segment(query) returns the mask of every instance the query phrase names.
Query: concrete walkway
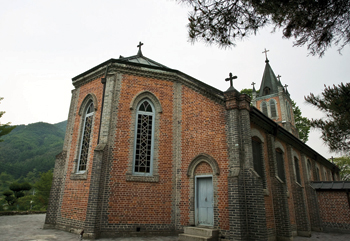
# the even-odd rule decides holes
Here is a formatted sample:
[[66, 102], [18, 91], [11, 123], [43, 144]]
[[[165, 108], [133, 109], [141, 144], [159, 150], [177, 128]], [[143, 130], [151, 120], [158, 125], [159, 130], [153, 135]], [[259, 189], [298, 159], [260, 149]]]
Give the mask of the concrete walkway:
[[[32, 215], [24, 215], [4, 216], [0, 216], [0, 241], [58, 241], [56, 240], [64, 241], [75, 241], [79, 240], [79, 235], [71, 233], [53, 229], [42, 229], [44, 222], [45, 218], [45, 214], [34, 214]], [[314, 232], [311, 238], [295, 237], [293, 241], [315, 241], [313, 240], [322, 241], [350, 241], [350, 234], [319, 233]], [[102, 241], [176, 241], [178, 240], [177, 236], [172, 236], [170, 237], [150, 237], [134, 238], [136, 237], [128, 238], [100, 239], [97, 240]]]

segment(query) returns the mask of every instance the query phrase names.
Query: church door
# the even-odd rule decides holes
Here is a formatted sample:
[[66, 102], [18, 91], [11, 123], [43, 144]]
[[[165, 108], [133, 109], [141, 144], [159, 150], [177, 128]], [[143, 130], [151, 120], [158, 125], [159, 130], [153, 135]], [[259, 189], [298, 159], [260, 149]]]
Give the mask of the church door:
[[214, 213], [213, 210], [213, 186], [212, 177], [197, 177], [196, 180], [197, 180], [196, 193], [196, 224], [198, 225], [209, 226], [213, 226]]

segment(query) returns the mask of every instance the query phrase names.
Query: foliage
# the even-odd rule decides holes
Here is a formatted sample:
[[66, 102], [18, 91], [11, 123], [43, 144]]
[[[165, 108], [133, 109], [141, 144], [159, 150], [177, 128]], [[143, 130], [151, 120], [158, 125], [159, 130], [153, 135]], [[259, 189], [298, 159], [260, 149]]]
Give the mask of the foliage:
[[236, 41], [244, 39], [266, 26], [273, 26], [275, 30], [279, 28], [283, 28], [283, 38], [295, 38], [294, 46], [302, 46], [306, 45], [311, 54], [322, 56], [327, 49], [333, 44], [340, 45], [339, 51], [346, 45], [350, 43], [350, 0], [341, 0], [337, 1], [331, 0], [309, 1], [301, 0], [289, 1], [269, 0], [271, 1], [255, 0], [178, 0], [178, 1], [187, 3], [194, 8], [190, 14], [188, 27], [190, 39], [194, 41], [198, 39], [203, 40], [209, 44], [214, 43], [224, 47], [229, 46], [234, 46]]
[[[243, 89], [239, 92], [242, 94], [246, 94], [249, 95], [252, 100], [253, 96], [253, 94], [252, 96], [253, 90], [251, 89]], [[259, 93], [259, 90], [256, 91], [257, 97]]]
[[340, 179], [344, 181], [350, 181], [350, 156], [344, 156], [342, 157], [334, 158], [333, 160], [336, 165], [340, 168]]
[[[10, 123], [2, 124], [0, 122], [0, 138], [5, 135], [9, 134], [16, 126], [10, 126]], [[4, 111], [0, 111], [0, 119], [5, 112]], [[0, 97], [0, 101], [4, 98]], [[0, 143], [1, 142], [4, 140], [0, 139]]]
[[[302, 116], [301, 110], [300, 109], [296, 104], [294, 101], [292, 101], [294, 118], [295, 120], [295, 125], [298, 131], [300, 140], [304, 142], [305, 143], [307, 142], [310, 130], [310, 124], [308, 118]], [[240, 93], [249, 95], [252, 99], [252, 89], [242, 89], [240, 92]], [[259, 90], [258, 89], [257, 92], [257, 96], [259, 92]]]
[[41, 204], [43, 206], [47, 207], [50, 193], [53, 178], [53, 174], [52, 170], [47, 171], [49, 172], [43, 173], [42, 173], [39, 180], [35, 184], [36, 191], [35, 198], [36, 202]]
[[4, 172], [0, 173], [0, 192], [4, 190], [7, 190], [8, 189], [10, 184], [14, 181], [14, 179], [12, 175], [5, 173], [7, 172]]
[[25, 196], [25, 191], [29, 191], [32, 187], [29, 183], [20, 183], [14, 182], [16, 183], [12, 183], [9, 188], [10, 188], [11, 192], [12, 190], [16, 199], [17, 199], [21, 197]]
[[306, 101], [325, 113], [327, 117], [319, 119], [311, 119], [310, 123], [312, 128], [319, 128], [322, 132], [322, 139], [329, 147], [331, 151], [338, 152], [345, 152], [350, 151], [350, 83], [344, 84], [342, 83], [337, 86], [335, 85], [327, 87], [326, 84], [324, 90], [320, 96], [316, 96], [310, 92], [310, 95], [305, 98]]
[[[0, 205], [3, 210], [2, 206], [6, 200], [7, 205], [4, 206], [7, 211], [18, 210], [36, 210], [45, 211], [47, 208], [53, 175], [52, 169], [44, 173], [39, 173], [40, 178], [36, 178], [36, 182], [26, 183], [28, 182], [20, 183], [17, 181], [21, 179], [24, 180], [29, 179], [26, 177], [22, 177], [11, 183], [10, 184], [11, 190], [7, 190], [1, 193], [5, 196], [1, 201], [0, 197]], [[32, 186], [33, 191], [28, 192]]]
[[15, 205], [13, 204], [16, 202], [16, 198], [13, 196], [13, 192], [9, 190], [6, 191], [5, 192], [4, 190], [3, 195], [6, 197], [4, 198], [9, 206]]
[[299, 135], [300, 140], [304, 142], [305, 143], [307, 142], [311, 126], [310, 123], [309, 119], [307, 117], [303, 117], [300, 109], [292, 99], [292, 104], [294, 117], [295, 121], [295, 127], [297, 128]]
[[20, 182], [25, 182], [25, 181], [33, 183], [39, 178], [39, 173], [48, 171], [54, 167], [55, 156], [62, 151], [63, 142], [65, 134], [66, 121], [52, 125], [52, 124], [44, 123], [40, 122], [27, 125], [19, 125], [9, 134], [4, 137], [4, 142], [0, 143], [0, 171], [12, 175], [16, 179], [21, 178]]

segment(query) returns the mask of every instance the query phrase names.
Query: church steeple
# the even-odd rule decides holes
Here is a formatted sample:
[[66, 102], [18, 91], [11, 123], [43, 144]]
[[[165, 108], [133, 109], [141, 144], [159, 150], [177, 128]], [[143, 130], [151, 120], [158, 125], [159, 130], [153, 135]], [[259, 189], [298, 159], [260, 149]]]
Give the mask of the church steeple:
[[253, 87], [252, 95], [253, 95], [252, 101], [252, 105], [257, 108], [267, 116], [286, 129], [299, 138], [298, 132], [295, 126], [295, 122], [292, 107], [292, 101], [289, 94], [287, 89], [287, 85], [283, 86], [281, 82], [280, 75], [276, 76], [270, 65], [268, 60], [267, 55], [268, 50], [265, 49], [264, 53], [266, 58], [265, 63], [265, 67], [258, 94], [254, 87], [254, 82], [252, 83]]
[[260, 87], [259, 97], [260, 97], [273, 94], [277, 94], [278, 92], [278, 87], [283, 87], [281, 83], [277, 80], [277, 78], [272, 69], [269, 63], [269, 61], [270, 60], [266, 59], [265, 63], [265, 68], [262, 79]]

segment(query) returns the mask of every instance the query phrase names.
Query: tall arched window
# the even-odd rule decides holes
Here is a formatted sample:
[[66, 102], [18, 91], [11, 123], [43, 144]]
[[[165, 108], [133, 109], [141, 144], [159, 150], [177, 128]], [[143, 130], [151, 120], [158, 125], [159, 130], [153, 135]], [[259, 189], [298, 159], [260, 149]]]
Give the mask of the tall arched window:
[[88, 156], [89, 152], [90, 140], [92, 130], [92, 126], [94, 110], [94, 106], [92, 101], [90, 101], [87, 105], [87, 107], [84, 116], [84, 122], [82, 136], [81, 140], [79, 157], [78, 159], [77, 172], [82, 172], [86, 171], [87, 165]]
[[261, 103], [261, 110], [267, 117], [268, 115], [268, 113], [267, 104], [265, 101]]
[[307, 175], [309, 180], [311, 181], [311, 163], [309, 159], [307, 159]]
[[136, 126], [134, 146], [133, 171], [136, 174], [144, 174], [142, 175], [152, 174], [153, 150], [154, 140], [154, 129], [155, 115], [155, 111], [154, 107], [152, 103], [149, 99], [143, 99], [139, 104], [137, 108], [136, 119]]
[[296, 176], [296, 179], [297, 183], [301, 184], [300, 170], [299, 165], [299, 161], [295, 156], [294, 158], [294, 164]]
[[316, 181], [321, 181], [320, 178], [320, 172], [318, 167], [316, 165]]
[[277, 148], [276, 151], [277, 170], [277, 174], [280, 179], [284, 182], [286, 181], [285, 175], [284, 164], [283, 153], [281, 149]]
[[252, 141], [253, 159], [254, 169], [259, 175], [262, 178], [263, 182], [263, 187], [266, 188], [265, 174], [264, 167], [263, 159], [262, 144], [260, 139], [256, 137], [254, 137], [253, 136]]
[[268, 102], [270, 103], [271, 117], [272, 118], [277, 118], [277, 111], [276, 104], [275, 100], [272, 99]]

